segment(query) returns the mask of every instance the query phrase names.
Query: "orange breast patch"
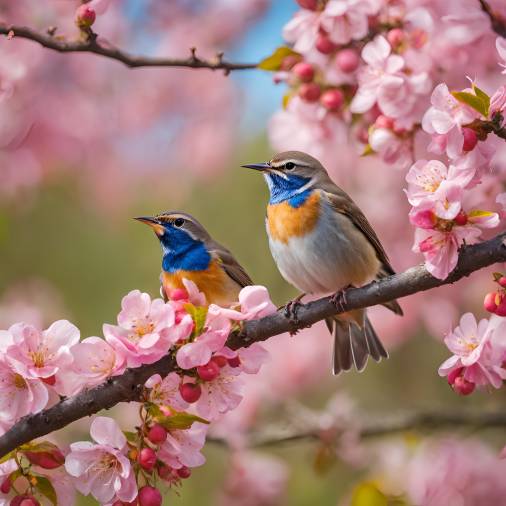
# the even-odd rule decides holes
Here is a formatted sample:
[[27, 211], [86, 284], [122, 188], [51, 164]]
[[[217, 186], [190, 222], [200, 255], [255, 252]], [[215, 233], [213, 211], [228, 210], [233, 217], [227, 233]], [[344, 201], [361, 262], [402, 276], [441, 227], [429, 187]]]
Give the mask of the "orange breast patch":
[[316, 225], [320, 214], [320, 192], [314, 191], [301, 206], [294, 208], [286, 201], [276, 204], [269, 205], [267, 208], [267, 226], [271, 238], [286, 244], [291, 237], [300, 237], [312, 231]]
[[182, 280], [186, 279], [195, 283], [200, 291], [204, 293], [208, 304], [212, 303], [222, 305], [231, 303], [237, 300], [240, 287], [230, 279], [226, 273], [220, 265], [218, 260], [214, 259], [206, 270], [194, 271], [190, 271], [182, 270], [174, 272], [162, 272], [161, 279], [164, 292], [167, 294], [172, 290], [178, 288], [184, 288]]

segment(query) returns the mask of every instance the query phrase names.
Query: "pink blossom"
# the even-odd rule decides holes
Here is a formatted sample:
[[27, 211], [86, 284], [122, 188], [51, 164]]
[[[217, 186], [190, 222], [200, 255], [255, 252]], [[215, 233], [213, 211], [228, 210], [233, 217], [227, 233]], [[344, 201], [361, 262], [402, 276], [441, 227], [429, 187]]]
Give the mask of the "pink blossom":
[[283, 27], [283, 38], [288, 42], [293, 44], [294, 50], [302, 54], [307, 54], [314, 48], [318, 34], [320, 22], [320, 12], [303, 9], [296, 12], [295, 16]]
[[265, 348], [258, 343], [254, 343], [247, 347], [240, 348], [236, 351], [232, 350], [226, 346], [216, 354], [226, 357], [228, 359], [239, 358], [240, 365], [239, 365], [241, 372], [248, 374], [257, 374], [262, 366], [269, 359], [269, 354]]
[[185, 339], [191, 332], [193, 325], [190, 315], [186, 315], [180, 322], [176, 324], [175, 310], [170, 303], [165, 303], [160, 299], [151, 300], [147, 293], [142, 293], [138, 290], [134, 290], [122, 299], [122, 310], [118, 316], [119, 326], [105, 324], [103, 329], [106, 340], [116, 351], [120, 356], [126, 356], [127, 367], [136, 367], [144, 363], [152, 363], [158, 360], [166, 354], [173, 344], [181, 339]]
[[506, 211], [506, 192], [498, 195], [497, 194], [496, 201], [500, 206], [501, 206], [503, 211]]
[[188, 404], [182, 398], [179, 392], [179, 387], [181, 383], [181, 379], [178, 373], [172, 372], [162, 379], [160, 375], [156, 374], [150, 377], [145, 384], [146, 388], [150, 389], [148, 397], [149, 401], [162, 407], [170, 407], [178, 411], [183, 411], [188, 408]]
[[506, 74], [506, 39], [505, 39], [501, 37], [497, 37], [496, 42], [496, 48], [498, 52], [500, 57], [503, 61], [503, 62], [499, 65], [504, 68], [504, 69], [501, 74]]
[[14, 339], [14, 344], [7, 349], [6, 360], [14, 364], [16, 368], [25, 378], [48, 378], [57, 374], [61, 368], [67, 366], [73, 362], [73, 356], [70, 348], [79, 342], [80, 333], [76, 326], [65, 320], [60, 320], [55, 322], [47, 329], [41, 332], [33, 326], [22, 323], [16, 324], [9, 329]]
[[439, 371], [440, 376], [447, 376], [454, 371], [458, 372], [460, 369], [464, 369], [463, 374], [464, 379], [476, 385], [486, 385], [490, 384], [498, 389], [506, 377], [506, 370], [501, 368], [506, 354], [506, 345], [504, 341], [504, 333], [506, 329], [506, 321], [498, 317], [494, 317], [489, 320], [483, 319], [478, 323], [472, 313], [467, 313], [462, 316], [459, 326], [445, 338], [445, 343], [453, 355], [440, 366]]
[[374, 151], [379, 154], [384, 162], [389, 165], [399, 169], [406, 169], [413, 163], [412, 150], [412, 140], [403, 138], [395, 134], [392, 130], [385, 128], [374, 128], [369, 135], [369, 144]]
[[0, 358], [0, 423], [4, 424], [12, 424], [18, 419], [25, 415], [38, 412], [45, 408], [49, 398], [47, 389], [43, 382], [38, 378], [24, 377], [23, 374], [24, 367], [17, 369], [15, 364], [8, 363], [5, 358]]
[[502, 112], [506, 106], [506, 86], [502, 85], [493, 94], [490, 99], [489, 116], [491, 117], [498, 112]]
[[242, 379], [237, 376], [239, 372], [229, 366], [226, 366], [221, 369], [218, 377], [211, 381], [202, 383], [201, 386], [202, 391], [201, 396], [197, 402], [196, 407], [198, 414], [208, 420], [216, 420], [223, 414], [236, 408], [242, 399], [243, 383]]
[[127, 448], [127, 440], [114, 420], [106, 417], [96, 417], [91, 424], [90, 431], [91, 436], [97, 444], [90, 442], [78, 442], [70, 444], [70, 452], [65, 461], [65, 469], [74, 479], [74, 484], [78, 491], [85, 495], [91, 494], [102, 503], [108, 503], [115, 495], [122, 501], [129, 502], [133, 501], [137, 495], [137, 489], [134, 471], [126, 455]]
[[324, 10], [321, 15], [320, 25], [327, 33], [329, 38], [336, 44], [347, 44], [352, 40], [358, 40], [363, 38], [368, 34], [369, 28], [369, 17], [377, 14], [381, 5], [381, 1], [369, 0], [329, 0], [326, 5]]
[[246, 320], [262, 318], [276, 312], [276, 307], [271, 301], [268, 290], [263, 286], [247, 286], [242, 289], [239, 294], [239, 302], [241, 305], [241, 312]]
[[204, 447], [207, 429], [205, 424], [195, 422], [189, 429], [183, 430], [172, 430], [168, 432], [166, 441], [162, 445], [157, 455], [158, 459], [162, 461], [174, 469], [178, 469], [184, 466], [189, 467], [195, 467], [200, 466], [205, 463], [205, 458], [200, 451]]
[[460, 102], [450, 93], [446, 84], [440, 83], [434, 90], [431, 96], [432, 107], [429, 108], [425, 114], [422, 121], [422, 126], [425, 131], [430, 134], [442, 136], [446, 139], [446, 152], [449, 158], [456, 158], [462, 154], [464, 142], [464, 136], [462, 132], [462, 126], [469, 124], [475, 119], [479, 117], [478, 113], [466, 105]]

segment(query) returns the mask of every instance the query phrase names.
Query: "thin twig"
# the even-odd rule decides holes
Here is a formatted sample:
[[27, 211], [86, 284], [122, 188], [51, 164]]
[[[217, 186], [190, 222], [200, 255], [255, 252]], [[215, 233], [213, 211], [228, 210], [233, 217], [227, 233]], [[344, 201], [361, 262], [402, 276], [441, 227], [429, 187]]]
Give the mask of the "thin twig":
[[480, 4], [482, 11], [489, 17], [491, 24], [493, 30], [499, 35], [506, 38], [506, 21], [496, 14], [488, 4], [487, 0], [478, 0]]
[[[302, 329], [333, 315], [353, 309], [368, 307], [454, 282], [478, 270], [496, 263], [506, 261], [506, 232], [480, 244], [461, 248], [457, 267], [446, 280], [442, 280], [432, 277], [422, 264], [401, 273], [388, 277], [360, 288], [351, 288], [346, 291], [345, 302], [338, 310], [329, 296], [298, 307], [297, 322], [288, 319], [282, 310], [264, 318], [246, 322], [241, 332], [233, 334], [227, 339], [227, 346], [237, 349], [282, 333]], [[80, 393], [36, 414], [25, 416], [0, 438], [0, 457], [22, 444], [64, 427], [72, 422], [111, 407], [120, 402], [136, 401], [140, 399], [143, 385], [150, 376], [156, 373], [164, 376], [175, 369], [175, 359], [171, 356], [167, 356], [155, 363], [128, 370], [120, 376], [111, 378], [104, 384]]]

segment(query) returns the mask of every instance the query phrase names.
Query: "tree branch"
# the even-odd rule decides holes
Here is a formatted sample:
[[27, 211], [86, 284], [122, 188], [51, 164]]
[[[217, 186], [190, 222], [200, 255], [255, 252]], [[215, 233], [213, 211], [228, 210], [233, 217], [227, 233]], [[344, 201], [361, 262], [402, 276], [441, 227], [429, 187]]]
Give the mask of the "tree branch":
[[[227, 346], [236, 349], [248, 346], [255, 342], [263, 341], [275, 335], [304, 328], [335, 314], [353, 309], [368, 307], [454, 282], [478, 270], [496, 263], [506, 261], [506, 232], [492, 239], [476, 245], [464, 247], [460, 252], [458, 265], [446, 280], [440, 280], [432, 277], [422, 265], [411, 268], [404, 272], [383, 279], [360, 288], [351, 288], [346, 291], [346, 303], [338, 311], [329, 296], [300, 306], [297, 322], [289, 320], [282, 311], [258, 320], [252, 320], [245, 323], [242, 331], [231, 335], [227, 341]], [[103, 409], [108, 409], [120, 402], [140, 401], [143, 385], [150, 376], [156, 373], [164, 376], [177, 367], [173, 356], [167, 356], [155, 363], [128, 370], [120, 376], [111, 378], [104, 384], [82, 392], [55, 405], [37, 414], [25, 416], [0, 438], [0, 456], [4, 455], [18, 446], [31, 440], [62, 428], [74, 421], [93, 414]]]
[[11, 38], [15, 37], [32, 40], [47, 48], [63, 53], [79, 52], [84, 53], [92, 53], [118, 61], [131, 68], [140, 67], [172, 67], [205, 68], [213, 70], [222, 70], [227, 74], [234, 70], [256, 69], [257, 64], [239, 63], [229, 62], [223, 59], [223, 54], [219, 52], [213, 60], [204, 60], [197, 56], [195, 47], [190, 49], [190, 55], [187, 59], [163, 58], [133, 55], [115, 47], [101, 43], [94, 33], [85, 40], [68, 41], [61, 37], [54, 35], [54, 30], [49, 30], [48, 34], [41, 33], [28, 27], [11, 25], [4, 23], [0, 23], [0, 33]]
[[492, 28], [496, 33], [502, 37], [506, 38], [506, 21], [497, 15], [488, 4], [487, 0], [478, 0], [480, 4], [482, 11], [489, 17], [491, 24]]
[[[413, 431], [429, 431], [463, 428], [506, 428], [506, 412], [482, 412], [454, 411], [450, 412], [440, 411], [403, 412], [393, 416], [377, 416], [353, 422], [352, 426], [357, 429], [359, 439], [368, 439], [396, 434], [400, 432]], [[337, 443], [342, 432], [337, 425], [334, 429], [328, 429], [314, 428], [303, 431], [287, 433], [286, 431], [277, 435], [254, 435], [251, 440], [251, 446], [256, 447], [273, 446], [306, 440], [318, 440], [327, 443]], [[222, 439], [212, 441], [224, 443]]]

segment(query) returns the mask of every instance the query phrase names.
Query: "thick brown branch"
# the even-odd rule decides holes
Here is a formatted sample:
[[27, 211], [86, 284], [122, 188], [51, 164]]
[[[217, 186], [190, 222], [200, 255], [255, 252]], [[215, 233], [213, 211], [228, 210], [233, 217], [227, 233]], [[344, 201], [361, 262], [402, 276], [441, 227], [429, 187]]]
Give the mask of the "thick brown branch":
[[[22, 418], [19, 422], [0, 438], [0, 456], [4, 455], [18, 446], [31, 440], [62, 428], [74, 421], [111, 407], [118, 403], [139, 400], [143, 384], [155, 372], [163, 376], [175, 369], [175, 360], [171, 357], [166, 357], [155, 363], [128, 370], [122, 375], [111, 379], [106, 383], [60, 402], [54, 406], [39, 413]], [[404, 272], [360, 288], [346, 290], [346, 302], [341, 311], [371, 306], [457, 281], [473, 272], [498, 262], [506, 262], [506, 232], [488, 241], [461, 249], [458, 266], [446, 280], [433, 278], [421, 264]], [[304, 328], [339, 312], [331, 301], [329, 296], [301, 306], [298, 311], [298, 322], [289, 321], [282, 311], [261, 319], [247, 322], [241, 332], [230, 336], [226, 344], [234, 350], [282, 333]]]
[[237, 63], [229, 62], [223, 59], [221, 53], [216, 55], [214, 60], [204, 60], [197, 56], [194, 47], [190, 51], [190, 56], [184, 59], [170, 58], [162, 58], [134, 55], [109, 45], [100, 42], [100, 38], [90, 37], [86, 40], [69, 41], [50, 33], [44, 34], [27, 27], [11, 25], [4, 23], [0, 23], [0, 34], [6, 35], [10, 38], [15, 37], [28, 39], [34, 41], [47, 48], [63, 53], [77, 52], [92, 53], [118, 61], [129, 67], [174, 67], [203, 68], [214, 70], [222, 70], [226, 73], [235, 70], [255, 69], [257, 64]]
[[506, 38], [506, 20], [503, 19], [493, 11], [486, 0], [478, 0], [480, 4], [482, 11], [489, 17], [491, 24], [493, 30], [499, 35]]
[[[487, 428], [506, 428], [506, 412], [482, 412], [454, 411], [450, 412], [440, 411], [429, 411], [425, 412], [400, 413], [393, 416], [374, 416], [362, 421], [358, 420], [351, 425], [358, 428], [358, 435], [360, 439], [366, 439], [397, 434], [401, 432], [412, 431], [433, 431], [464, 428], [482, 429]], [[335, 431], [316, 428], [302, 431], [286, 432], [276, 435], [260, 435], [253, 436], [250, 442], [252, 446], [259, 447], [271, 446], [307, 440], [319, 440], [326, 443], [337, 443], [341, 432], [337, 427]], [[330, 432], [334, 433], [333, 437], [328, 438]], [[221, 439], [216, 441], [222, 443]]]

